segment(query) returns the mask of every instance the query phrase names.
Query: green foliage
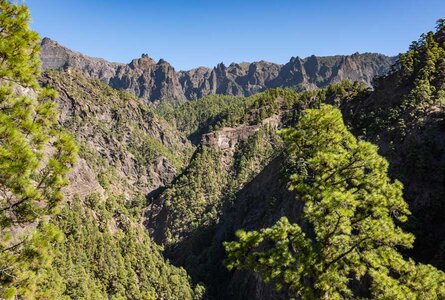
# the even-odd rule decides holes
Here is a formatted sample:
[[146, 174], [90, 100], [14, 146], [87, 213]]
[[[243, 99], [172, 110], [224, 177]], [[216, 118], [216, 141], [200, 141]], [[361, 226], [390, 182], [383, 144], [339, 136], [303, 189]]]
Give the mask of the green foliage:
[[359, 141], [345, 128], [340, 111], [324, 104], [320, 109], [307, 109], [295, 128], [283, 130], [289, 160], [289, 189], [297, 191], [298, 201], [304, 201], [303, 221], [301, 225], [290, 223], [285, 217], [270, 228], [251, 232], [238, 231], [238, 241], [225, 243], [228, 258], [227, 263], [228, 269], [243, 268], [258, 272], [264, 280], [274, 282], [278, 289], [285, 287], [289, 294], [305, 298], [339, 299], [364, 296], [362, 291], [353, 287], [370, 279], [371, 285], [365, 295], [369, 294], [376, 298], [391, 299], [432, 299], [445, 296], [445, 274], [429, 266], [417, 265], [410, 260], [406, 261], [396, 250], [400, 247], [411, 247], [414, 239], [412, 235], [404, 232], [397, 224], [406, 221], [409, 211], [402, 197], [402, 186], [400, 182], [391, 182], [387, 175], [388, 162], [377, 154], [377, 147], [367, 142]]
[[36, 229], [31, 231], [20, 241], [16, 241], [8, 248], [2, 248], [1, 259], [1, 263], [2, 279], [0, 291], [2, 296], [6, 299], [15, 299], [18, 295], [24, 299], [46, 298], [37, 296], [42, 295], [50, 291], [45, 291], [41, 293], [37, 291], [42, 283], [49, 274], [53, 257], [52, 248], [61, 241], [63, 237], [58, 228], [51, 224], [41, 222]]
[[46, 281], [41, 284], [40, 291], [53, 290], [59, 290], [60, 294], [51, 297], [59, 299], [195, 299], [195, 293], [191, 287], [186, 272], [165, 262], [160, 253], [161, 249], [151, 241], [147, 233], [138, 223], [138, 219], [133, 218], [120, 198], [110, 198], [105, 202], [96, 194], [90, 194], [83, 204], [77, 196], [63, 208], [55, 223], [65, 234], [65, 242], [57, 244], [55, 249], [56, 255], [54, 261], [55, 273], [48, 277]]
[[281, 141], [273, 129], [266, 126], [235, 147], [233, 157], [222, 150], [203, 145], [196, 152], [188, 167], [167, 189], [162, 196], [165, 200], [165, 207], [168, 211], [169, 222], [166, 226], [166, 243], [171, 244], [177, 242], [194, 231], [215, 224], [219, 217], [222, 205], [231, 201], [234, 197], [235, 193], [267, 164], [276, 154], [281, 146]]
[[233, 166], [236, 175], [231, 185], [230, 191], [234, 194], [246, 183], [250, 181], [271, 159], [277, 155], [282, 148], [282, 141], [280, 137], [276, 132], [275, 128], [271, 127], [265, 126], [253, 135], [244, 141], [241, 141], [238, 149], [234, 155], [233, 160]]
[[7, 228], [14, 224], [29, 223], [45, 213], [64, 197], [60, 189], [67, 184], [65, 176], [74, 160], [76, 147], [70, 137], [65, 133], [57, 129], [57, 115], [54, 102], [52, 101], [53, 93], [48, 95], [47, 90], [42, 91], [37, 100], [24, 96], [15, 95], [11, 87], [4, 86], [0, 87], [0, 103], [2, 111], [0, 118], [0, 129], [2, 145], [0, 151], [0, 165], [3, 175], [0, 182], [5, 194], [1, 199], [0, 223]]
[[56, 94], [52, 89], [39, 89], [36, 77], [40, 72], [39, 47], [39, 36], [29, 28], [29, 12], [25, 6], [13, 4], [8, 1], [0, 1], [0, 126], [0, 272], [0, 297], [14, 297], [18, 295], [29, 298], [38, 282], [45, 275], [38, 269], [50, 262], [50, 248], [58, 236], [53, 227], [46, 224], [45, 216], [52, 213], [63, 197], [62, 188], [67, 185], [66, 175], [75, 159], [76, 147], [70, 136], [61, 130], [57, 123], [57, 112], [53, 100]]
[[363, 135], [366, 139], [380, 145], [380, 153], [391, 162], [390, 175], [404, 182], [404, 193], [406, 201], [410, 204], [413, 215], [405, 226], [417, 236], [413, 250], [404, 252], [419, 261], [432, 263], [441, 269], [445, 269], [445, 259], [443, 248], [445, 244], [443, 218], [445, 211], [445, 166], [444, 151], [445, 97], [445, 33], [443, 22], [439, 20], [435, 31], [422, 35], [419, 41], [413, 42], [408, 51], [400, 55], [399, 62], [390, 74], [377, 80], [374, 91], [367, 97], [360, 96], [345, 104], [343, 108], [348, 123], [355, 133]]
[[[361, 107], [353, 113], [351, 117], [356, 127], [369, 136], [378, 136], [384, 132], [392, 141], [397, 142], [403, 141], [407, 134], [426, 123], [433, 107], [443, 107], [445, 100], [445, 46], [440, 42], [444, 35], [442, 27], [438, 21], [437, 31], [423, 34], [419, 40], [412, 43], [408, 51], [399, 55], [398, 68], [394, 68], [393, 72], [376, 81], [376, 97], [381, 97], [380, 101], [386, 100], [384, 105]], [[364, 97], [357, 97], [356, 102], [361, 102]]]
[[[433, 299], [445, 297], [445, 275], [430, 265], [418, 264], [401, 256], [398, 251], [412, 246], [414, 238], [399, 227], [406, 221], [409, 211], [402, 197], [402, 185], [397, 181], [391, 182], [387, 175], [388, 163], [378, 155], [376, 146], [355, 139], [347, 130], [338, 111], [322, 104], [326, 102], [342, 108], [351, 114], [355, 128], [378, 141], [382, 133], [390, 136], [388, 148], [398, 149], [393, 145], [431, 120], [431, 115], [442, 121], [445, 98], [445, 21], [439, 20], [436, 32], [425, 35], [400, 57], [398, 70], [377, 81], [375, 96], [384, 95], [388, 78], [394, 83], [393, 98], [381, 107], [353, 106], [371, 94], [363, 84], [346, 82], [334, 84], [322, 90], [296, 92], [290, 89], [273, 89], [247, 98], [215, 95], [177, 105], [163, 101], [154, 109], [197, 144], [203, 134], [226, 127], [254, 131], [239, 139], [231, 149], [215, 149], [210, 146], [199, 146], [186, 170], [161, 195], [166, 212], [165, 241], [170, 247], [182, 244], [187, 268], [194, 273], [207, 271], [202, 277], [211, 277], [216, 266], [211, 249], [205, 249], [221, 214], [223, 205], [231, 205], [238, 191], [257, 174], [282, 148], [282, 140], [268, 122], [277, 120], [286, 126], [299, 121], [297, 127], [283, 131], [289, 166], [289, 186], [304, 204], [303, 221], [297, 225], [282, 217], [273, 227], [253, 232], [238, 232], [238, 241], [226, 243], [228, 267], [250, 269], [292, 296], [333, 299], [360, 297], [383, 299]], [[193, 289], [185, 271], [166, 262], [161, 254], [162, 249], [153, 243], [141, 223], [147, 199], [139, 194], [170, 180], [169, 175], [161, 178], [166, 167], [182, 171], [195, 149], [150, 108], [142, 104], [129, 93], [115, 90], [74, 70], [67, 72], [48, 71], [41, 80], [46, 85], [55, 85], [63, 95], [58, 101], [65, 113], [58, 119], [53, 90], [39, 87], [36, 79], [39, 73], [39, 36], [28, 27], [29, 13], [25, 6], [0, 1], [0, 299], [201, 299], [206, 291], [200, 284]], [[67, 185], [66, 175], [76, 156], [76, 147], [70, 136], [59, 129], [58, 121], [76, 136], [81, 148], [81, 157], [96, 176], [106, 195], [93, 194], [83, 199], [75, 197], [63, 205], [58, 216], [53, 215], [63, 197], [62, 188]], [[403, 173], [431, 174], [432, 161], [441, 156], [440, 142], [427, 138], [420, 143], [414, 143], [406, 156], [413, 161], [404, 168]], [[441, 212], [440, 201], [433, 201]]]
[[165, 101], [160, 103], [156, 108], [156, 112], [168, 120], [175, 120], [177, 129], [188, 135], [200, 135], [215, 129], [219, 127], [218, 124], [226, 119], [230, 115], [242, 116], [249, 104], [248, 98], [231, 96], [215, 95], [210, 95], [198, 100], [186, 102], [174, 108], [171, 103]]
[[27, 86], [35, 88], [38, 87], [36, 79], [40, 72], [40, 39], [37, 33], [31, 30], [29, 26], [29, 21], [30, 17], [28, 9], [23, 5], [18, 5], [7, 0], [0, 0], [0, 28], [1, 32], [0, 49], [0, 79], [17, 83], [23, 86]]
[[346, 103], [355, 99], [359, 98], [361, 99], [369, 94], [369, 90], [363, 82], [356, 82], [342, 81], [342, 82], [329, 85], [325, 90], [326, 96], [325, 103], [334, 105], [338, 107], [342, 107], [346, 101]]
[[[114, 90], [101, 81], [92, 79], [79, 71], [72, 70], [69, 72], [47, 71], [43, 74], [45, 83], [55, 87], [64, 94], [61, 100], [62, 107], [69, 107], [71, 100], [75, 108], [70, 108], [70, 115], [62, 117], [62, 125], [80, 142], [82, 149], [80, 156], [86, 159], [94, 167], [96, 174], [102, 174], [101, 183], [110, 182], [125, 181], [125, 179], [119, 179], [117, 174], [109, 174], [110, 166], [128, 165], [131, 158], [136, 178], [132, 180], [141, 180], [136, 184], [136, 188], [153, 188], [150, 178], [154, 177], [150, 168], [159, 157], [165, 157], [175, 169], [181, 170], [188, 161], [194, 149], [179, 133], [162, 119], [155, 115], [152, 109], [127, 93]], [[104, 148], [101, 152], [95, 151], [98, 147]], [[103, 177], [110, 177], [105, 182]], [[143, 177], [148, 180], [142, 182]]]
[[177, 129], [188, 135], [194, 143], [198, 143], [201, 135], [225, 127], [235, 127], [242, 124], [255, 125], [274, 115], [281, 115], [283, 120], [293, 122], [298, 118], [298, 114], [305, 108], [316, 108], [322, 103], [331, 103], [339, 106], [348, 101], [356, 97], [365, 95], [369, 92], [364, 83], [343, 81], [343, 82], [330, 85], [325, 89], [297, 92], [291, 89], [285, 89], [279, 88], [267, 90], [249, 97], [241, 97], [217, 95], [212, 95], [193, 101], [186, 102], [176, 106], [166, 101], [159, 103], [155, 110], [159, 114], [168, 120], [175, 120]]
[[165, 203], [166, 207], [169, 211], [169, 216], [171, 219], [170, 226], [168, 226], [166, 236], [167, 244], [180, 239], [180, 232], [189, 232], [203, 225], [208, 225], [208, 222], [215, 219], [217, 215], [221, 196], [223, 191], [222, 187], [227, 185], [228, 175], [220, 158], [221, 153], [216, 150], [206, 147], [197, 153], [188, 168], [168, 190], [165, 194]]
[[167, 119], [176, 121], [176, 125], [178, 129], [188, 135], [193, 140], [205, 133], [225, 127], [234, 127], [241, 124], [259, 124], [263, 120], [277, 113], [282, 109], [290, 109], [294, 103], [299, 101], [305, 97], [290, 89], [272, 89], [249, 97], [241, 97], [217, 95], [210, 95], [194, 101], [186, 102], [181, 105], [175, 107], [168, 103], [164, 102], [157, 106], [156, 111]]

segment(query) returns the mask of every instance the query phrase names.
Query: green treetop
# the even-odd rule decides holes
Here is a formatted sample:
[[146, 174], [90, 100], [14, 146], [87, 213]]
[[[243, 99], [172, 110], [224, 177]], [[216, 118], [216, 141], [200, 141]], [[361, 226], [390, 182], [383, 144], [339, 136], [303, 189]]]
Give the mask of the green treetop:
[[[56, 95], [52, 89], [42, 89], [38, 87], [37, 78], [40, 72], [39, 47], [39, 36], [29, 28], [29, 12], [25, 6], [13, 4], [9, 1], [0, 0], [0, 179], [0, 298], [14, 297], [17, 292], [23, 295], [31, 293], [36, 280], [35, 275], [47, 260], [47, 249], [50, 245], [50, 240], [58, 236], [50, 226], [44, 223], [44, 216], [49, 214], [63, 196], [61, 188], [67, 184], [66, 174], [75, 158], [76, 148], [71, 138], [58, 128], [56, 106], [53, 100]], [[34, 226], [38, 230], [29, 230]]]
[[284, 289], [290, 296], [308, 299], [341, 299], [358, 297], [384, 299], [434, 299], [445, 296], [445, 274], [427, 265], [417, 265], [411, 260], [405, 260], [396, 248], [411, 247], [415, 238], [404, 231], [396, 224], [406, 221], [409, 214], [408, 208], [402, 197], [402, 185], [399, 181], [391, 182], [387, 174], [388, 162], [377, 154], [377, 147], [367, 142], [357, 140], [344, 125], [340, 111], [324, 104], [320, 109], [309, 109], [304, 112], [296, 127], [284, 130], [283, 135], [287, 145], [288, 160], [290, 167], [289, 188], [297, 192], [299, 201], [303, 201], [302, 225], [292, 224], [284, 216], [271, 228], [250, 232], [238, 231], [238, 241], [225, 243], [228, 269], [243, 268], [259, 273], [266, 282], [273, 282], [278, 289]]
[[0, 0], [0, 7], [0, 79], [19, 83], [20, 85], [25, 86], [38, 87], [36, 79], [40, 72], [40, 39], [37, 33], [29, 29], [29, 21], [30, 17], [29, 12], [26, 6], [13, 4], [6, 0]]

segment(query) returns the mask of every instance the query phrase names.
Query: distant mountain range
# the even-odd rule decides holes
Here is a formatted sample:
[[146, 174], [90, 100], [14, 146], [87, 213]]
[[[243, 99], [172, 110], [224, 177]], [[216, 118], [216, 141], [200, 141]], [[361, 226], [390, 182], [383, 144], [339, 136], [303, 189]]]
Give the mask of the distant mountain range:
[[269, 88], [280, 87], [292, 87], [304, 89], [312, 89], [325, 87], [332, 83], [339, 82], [343, 80], [360, 81], [370, 86], [374, 77], [385, 74], [396, 60], [396, 57], [389, 57], [381, 54], [371, 53], [318, 57], [314, 55], [306, 58], [292, 57], [289, 62], [283, 65], [264, 61], [248, 63], [233, 63], [226, 67], [222, 62], [213, 68], [201, 67], [186, 71], [177, 71], [166, 61], [161, 59], [157, 62], [145, 54], [127, 64], [109, 62], [103, 59], [90, 57], [71, 50], [48, 38], [44, 38], [41, 44], [42, 48], [41, 52], [42, 66], [43, 70], [50, 69], [63, 70], [71, 68], [79, 69], [93, 78], [97, 78], [116, 89], [129, 91], [144, 102], [151, 102], [165, 98], [172, 99], [186, 99], [191, 100], [200, 98], [210, 94], [217, 94], [241, 96], [249, 96]]

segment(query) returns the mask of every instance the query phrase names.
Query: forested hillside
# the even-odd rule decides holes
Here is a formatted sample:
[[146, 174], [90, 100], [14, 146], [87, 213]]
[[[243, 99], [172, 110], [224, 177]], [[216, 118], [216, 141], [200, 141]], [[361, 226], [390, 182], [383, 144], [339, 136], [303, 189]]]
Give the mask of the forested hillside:
[[[127, 93], [116, 91], [99, 81], [90, 78], [79, 71], [63, 72], [50, 71], [40, 76], [38, 86], [37, 77], [40, 73], [38, 36], [27, 27], [28, 16], [27, 8], [1, 1], [1, 27], [5, 37], [1, 44], [1, 55], [9, 60], [2, 66], [1, 155], [2, 177], [1, 215], [0, 298], [17, 299], [197, 299], [204, 292], [202, 287], [192, 288], [187, 272], [168, 263], [161, 254], [162, 248], [152, 241], [141, 223], [142, 210], [146, 205], [146, 195], [172, 179], [177, 172], [183, 169], [193, 150], [193, 146], [165, 121], [156, 117], [152, 110]], [[10, 52], [15, 46], [20, 52]]]
[[[300, 93], [289, 91], [272, 90], [243, 100], [231, 97], [208, 97], [173, 108], [166, 104], [157, 107], [158, 111], [176, 121], [177, 127], [205, 149], [210, 139], [214, 148], [221, 148], [221, 140], [233, 145], [242, 144], [237, 136], [232, 136], [231, 132], [249, 128], [269, 118], [277, 120], [275, 127], [283, 128], [295, 125], [304, 109], [318, 107], [325, 102], [339, 107], [343, 111], [346, 123], [359, 138], [368, 140], [379, 145], [379, 153], [389, 160], [388, 172], [393, 180], [397, 179], [404, 183], [403, 194], [411, 213], [407, 222], [400, 224], [404, 230], [414, 233], [416, 237], [412, 247], [396, 247], [422, 263], [431, 263], [443, 269], [442, 243], [443, 229], [443, 157], [444, 153], [443, 142], [444, 106], [441, 96], [443, 89], [442, 81], [443, 41], [443, 25], [439, 22], [437, 32], [422, 36], [400, 60], [391, 73], [376, 80], [375, 90], [370, 90], [361, 84], [344, 82], [332, 85], [325, 89]], [[283, 215], [295, 222], [301, 222], [301, 205], [294, 199], [295, 195], [287, 192], [286, 175], [290, 168], [282, 154], [283, 146], [280, 136], [276, 135], [272, 144], [267, 138], [257, 140], [256, 144], [275, 145], [264, 164], [257, 170], [264, 170], [243, 183], [236, 180], [236, 176], [229, 176], [229, 182], [233, 180], [241, 189], [233, 195], [225, 198], [218, 188], [206, 189], [205, 176], [224, 180], [220, 182], [216, 181], [215, 187], [225, 186], [227, 181], [225, 171], [216, 176], [217, 170], [223, 170], [206, 161], [200, 168], [204, 173], [189, 172], [158, 198], [157, 204], [166, 203], [165, 207], [173, 207], [175, 212], [159, 214], [166, 218], [174, 217], [182, 207], [191, 212], [209, 211], [219, 207], [219, 212], [211, 212], [215, 225], [208, 224], [208, 216], [204, 224], [191, 222], [195, 228], [190, 237], [180, 236], [179, 241], [171, 244], [172, 240], [157, 232], [168, 232], [179, 223], [174, 222], [170, 225], [151, 221], [147, 224], [154, 232], [155, 237], [170, 245], [166, 252], [171, 258], [187, 268], [194, 278], [209, 282], [208, 292], [227, 297], [267, 299], [271, 297], [285, 297], [285, 294], [276, 294], [272, 289], [244, 271], [228, 273], [218, 264], [226, 257], [221, 245], [227, 239], [233, 239], [234, 232], [240, 228], [251, 230], [271, 226]], [[173, 190], [176, 196], [185, 195], [188, 201], [181, 205], [171, 205], [168, 201]], [[227, 157], [245, 156], [244, 150], [233, 146], [233, 150], [217, 161], [227, 161]], [[182, 221], [189, 220], [185, 211], [180, 214], [181, 231], [190, 227]], [[198, 196], [202, 186], [208, 198]], [[190, 166], [198, 168], [199, 158]], [[408, 292], [400, 291], [398, 297]], [[425, 67], [432, 69], [425, 74]], [[215, 201], [214, 196], [224, 200]], [[203, 166], [212, 165], [208, 170]], [[176, 185], [181, 187], [178, 194]], [[262, 151], [254, 151], [260, 156]], [[430, 279], [439, 283], [438, 279]]]
[[[293, 58], [284, 67], [262, 62], [176, 73], [166, 61], [154, 62], [146, 55], [128, 65], [110, 63], [70, 51], [47, 39], [43, 41], [29, 27], [29, 12], [25, 6], [0, 0], [0, 259], [0, 299], [445, 299], [445, 34], [445, 22], [439, 19], [436, 30], [423, 35], [403, 53], [385, 76], [391, 59], [370, 54], [347, 57]], [[151, 78], [152, 72], [175, 77], [170, 86]], [[47, 67], [41, 72], [40, 57]], [[113, 83], [127, 86], [114, 90]], [[47, 51], [40, 56], [40, 44]]]
[[[99, 81], [91, 78], [78, 71], [67, 72], [49, 71], [41, 75], [40, 84], [53, 86], [60, 93], [56, 100], [60, 113], [59, 121], [72, 135], [79, 146], [79, 157], [69, 176], [71, 183], [65, 188], [66, 202], [53, 222], [64, 234], [65, 240], [55, 248], [54, 269], [55, 275], [47, 280], [47, 286], [60, 292], [59, 298], [76, 299], [105, 299], [109, 297], [116, 299], [193, 299], [195, 294], [191, 287], [186, 272], [169, 264], [162, 256], [160, 247], [153, 243], [141, 224], [141, 214], [147, 203], [147, 195], [168, 182], [182, 169], [193, 151], [191, 144], [163, 120], [155, 116], [150, 108], [141, 103], [128, 93], [116, 91]], [[201, 293], [198, 286], [197, 295]], [[53, 287], [55, 281], [58, 285]]]
[[445, 229], [443, 219], [445, 211], [445, 99], [445, 30], [443, 19], [437, 23], [437, 32], [429, 32], [412, 44], [406, 53], [402, 54], [394, 71], [376, 81], [375, 89], [369, 96], [356, 98], [342, 106], [348, 120], [356, 133], [379, 145], [380, 151], [390, 162], [390, 174], [404, 183], [404, 195], [409, 204], [413, 214], [407, 226], [417, 237], [411, 254], [422, 261], [432, 263], [441, 268], [445, 268]]

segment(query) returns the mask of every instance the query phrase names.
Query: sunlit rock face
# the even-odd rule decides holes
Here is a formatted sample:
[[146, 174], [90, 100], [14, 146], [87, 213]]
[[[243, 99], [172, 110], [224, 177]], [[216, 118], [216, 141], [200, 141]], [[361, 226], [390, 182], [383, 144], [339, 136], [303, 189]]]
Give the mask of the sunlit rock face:
[[240, 96], [248, 96], [275, 87], [288, 87], [300, 89], [313, 89], [326, 87], [330, 84], [344, 80], [359, 81], [371, 86], [373, 77], [386, 74], [396, 58], [374, 53], [355, 54], [347, 56], [335, 56], [321, 57], [311, 56], [306, 58], [292, 57], [289, 62], [283, 65], [265, 61], [261, 61], [249, 63], [233, 63], [227, 66], [222, 62], [213, 68], [201, 67], [186, 71], [177, 71], [166, 61], [161, 59], [157, 62], [145, 54], [127, 64], [114, 63], [98, 58], [93, 58], [71, 50], [48, 38], [44, 38], [41, 43], [42, 48], [41, 57], [43, 70], [50, 69], [65, 70], [71, 68], [79, 69], [94, 78], [99, 79], [116, 89], [129, 91], [145, 103], [163, 99], [176, 100], [191, 100], [198, 99], [210, 94], [216, 94]]

